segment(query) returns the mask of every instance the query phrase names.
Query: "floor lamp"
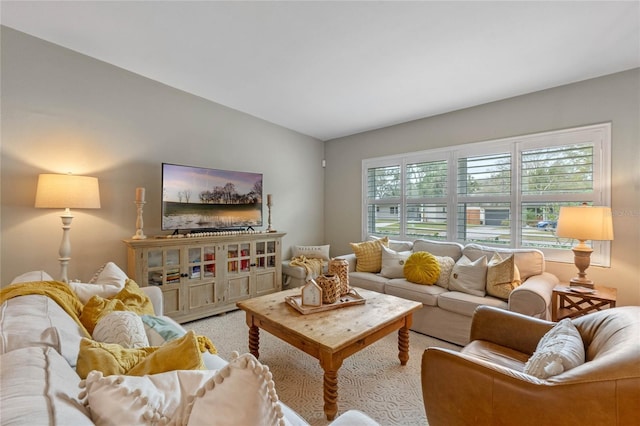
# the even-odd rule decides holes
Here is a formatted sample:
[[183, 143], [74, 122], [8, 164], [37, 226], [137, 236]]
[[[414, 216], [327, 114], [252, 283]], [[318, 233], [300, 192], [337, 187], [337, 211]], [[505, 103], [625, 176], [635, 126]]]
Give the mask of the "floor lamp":
[[578, 276], [570, 279], [570, 285], [581, 286], [593, 288], [594, 284], [592, 280], [586, 278], [586, 270], [590, 264], [590, 257], [593, 249], [585, 244], [585, 240], [613, 240], [613, 230], [611, 209], [608, 207], [581, 205], [583, 206], [561, 207], [557, 225], [556, 236], [576, 239], [580, 242], [571, 250], [574, 252], [574, 263], [578, 270]]
[[94, 177], [79, 176], [68, 174], [40, 174], [38, 180], [35, 204], [35, 208], [63, 208], [65, 212], [61, 214], [63, 234], [59, 252], [59, 260], [61, 267], [61, 281], [68, 282], [67, 267], [70, 260], [71, 248], [69, 234], [73, 217], [70, 208], [83, 209], [89, 208], [93, 209], [100, 208], [100, 203], [98, 179]]

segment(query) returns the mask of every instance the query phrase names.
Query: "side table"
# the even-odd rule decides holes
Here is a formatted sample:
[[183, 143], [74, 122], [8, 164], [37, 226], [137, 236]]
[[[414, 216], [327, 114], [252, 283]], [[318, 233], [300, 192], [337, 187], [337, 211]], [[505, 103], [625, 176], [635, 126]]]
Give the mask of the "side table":
[[592, 289], [588, 289], [583, 287], [572, 287], [562, 283], [554, 288], [552, 296], [552, 321], [555, 322], [565, 318], [573, 318], [616, 306], [617, 289], [603, 286], [596, 286]]

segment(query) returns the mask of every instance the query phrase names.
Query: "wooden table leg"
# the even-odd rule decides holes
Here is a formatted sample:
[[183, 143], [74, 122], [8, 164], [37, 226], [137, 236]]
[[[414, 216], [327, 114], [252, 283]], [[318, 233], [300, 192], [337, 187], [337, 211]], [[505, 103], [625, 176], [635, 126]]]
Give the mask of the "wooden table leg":
[[398, 346], [399, 352], [398, 356], [402, 366], [406, 365], [409, 359], [409, 330], [412, 323], [412, 316], [410, 313], [405, 319], [405, 325], [398, 330]]
[[255, 325], [253, 316], [247, 313], [246, 321], [249, 328], [249, 349], [250, 353], [258, 359], [259, 357], [259, 326]]
[[401, 365], [404, 366], [406, 365], [409, 359], [409, 329], [404, 327], [403, 327], [398, 330], [398, 345], [399, 353], [398, 355]]
[[338, 400], [338, 371], [342, 363], [342, 359], [333, 359], [330, 354], [321, 354], [320, 359], [320, 364], [324, 371], [323, 383], [324, 397], [324, 410], [327, 420], [334, 420], [338, 411], [337, 398]]

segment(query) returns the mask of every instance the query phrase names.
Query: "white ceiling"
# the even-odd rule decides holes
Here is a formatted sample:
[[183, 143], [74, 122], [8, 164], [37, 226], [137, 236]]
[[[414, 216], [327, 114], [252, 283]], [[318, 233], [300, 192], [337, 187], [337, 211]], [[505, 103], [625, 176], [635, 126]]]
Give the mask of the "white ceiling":
[[579, 81], [640, 66], [640, 1], [495, 2], [477, 1], [374, 1], [293, 1], [222, 2], [206, 1], [96, 1], [2, 1], [0, 15], [2, 24], [93, 57], [185, 91], [322, 140], [326, 140]]

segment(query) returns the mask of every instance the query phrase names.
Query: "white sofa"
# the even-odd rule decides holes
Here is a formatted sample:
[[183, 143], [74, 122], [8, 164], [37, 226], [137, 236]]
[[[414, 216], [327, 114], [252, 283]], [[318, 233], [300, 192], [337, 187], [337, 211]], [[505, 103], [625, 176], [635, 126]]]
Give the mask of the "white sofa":
[[412, 283], [403, 278], [386, 278], [379, 273], [363, 272], [356, 272], [357, 259], [355, 254], [337, 256], [349, 262], [349, 286], [363, 288], [416, 301], [423, 303], [423, 308], [413, 314], [412, 330], [460, 345], [468, 344], [472, 315], [476, 308], [481, 305], [488, 305], [521, 313], [533, 317], [550, 320], [552, 291], [559, 281], [556, 276], [545, 271], [544, 255], [541, 251], [533, 249], [508, 249], [483, 246], [475, 244], [462, 245], [457, 243], [425, 240], [417, 240], [413, 242], [390, 241], [389, 248], [396, 250], [426, 251], [436, 256], [448, 256], [458, 261], [463, 255], [474, 261], [485, 255], [489, 260], [496, 251], [506, 256], [512, 253], [524, 283], [510, 293], [508, 300], [487, 296], [482, 297], [433, 285], [423, 285]]
[[[128, 380], [141, 380], [130, 376], [112, 380], [106, 377], [107, 384], [121, 386], [110, 394], [102, 388], [99, 402], [110, 415], [101, 417], [98, 409], [92, 409], [91, 397], [87, 395], [89, 378], [82, 381], [75, 368], [83, 332], [77, 322], [59, 305], [52, 299], [44, 295], [25, 295], [6, 300], [0, 307], [0, 419], [2, 425], [62, 425], [124, 424], [117, 415], [128, 415], [133, 409], [137, 400], [150, 405], [153, 399], [176, 399], [177, 386], [168, 390], [168, 395], [154, 395], [155, 388], [150, 390], [148, 383], [142, 387], [143, 398], [129, 389]], [[169, 322], [183, 333], [187, 333], [181, 326], [163, 315], [162, 292], [156, 287], [143, 287], [143, 291], [149, 296], [157, 316]], [[352, 424], [373, 425], [378, 424], [359, 411], [352, 410], [345, 413], [334, 421], [333, 425], [347, 425]], [[273, 406], [274, 410], [282, 412], [285, 425], [309, 425], [304, 419], [284, 404], [277, 402]], [[202, 357], [208, 370], [220, 370], [233, 364], [215, 355], [205, 352]], [[233, 397], [235, 403], [253, 404], [249, 393], [241, 388], [242, 397]], [[214, 371], [210, 371], [208, 378], [212, 387], [226, 376], [213, 378]], [[219, 424], [213, 412], [220, 413], [214, 407], [209, 415], [212, 419], [206, 424]], [[146, 424], [166, 424], [151, 416]], [[250, 424], [267, 424], [263, 419], [252, 418]], [[234, 424], [227, 419], [221, 419], [223, 424]], [[270, 376], [263, 367], [260, 374]], [[193, 418], [196, 408], [195, 404], [190, 414]], [[187, 379], [192, 371], [185, 370]], [[95, 381], [103, 380], [99, 373]], [[200, 415], [208, 416], [205, 409]], [[153, 380], [154, 375], [144, 377]], [[191, 401], [198, 397], [191, 396]]]

